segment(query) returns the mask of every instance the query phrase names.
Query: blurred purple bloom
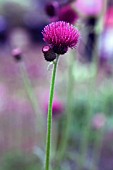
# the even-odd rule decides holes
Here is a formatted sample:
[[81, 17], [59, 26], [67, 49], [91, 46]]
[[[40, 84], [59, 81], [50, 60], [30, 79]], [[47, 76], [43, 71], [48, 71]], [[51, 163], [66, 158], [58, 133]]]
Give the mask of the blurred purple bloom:
[[55, 22], [56, 21], [63, 21], [68, 22], [73, 24], [78, 19], [78, 15], [76, 11], [68, 4], [69, 5], [65, 4], [61, 4], [55, 1], [48, 3], [45, 8], [45, 11], [47, 15], [51, 18], [51, 20]]
[[45, 27], [43, 31], [42, 32], [44, 41], [48, 43], [53, 49], [55, 53], [59, 54], [63, 54], [67, 52], [69, 46], [71, 48], [76, 48], [76, 46], [77, 46], [80, 35], [79, 31], [72, 25], [63, 21], [59, 21], [57, 22], [53, 22], [50, 24], [46, 26]]
[[78, 15], [74, 9], [69, 5], [67, 6], [62, 7], [60, 11], [59, 10], [58, 19], [59, 21], [63, 21], [68, 22], [73, 24], [73, 23], [77, 21], [78, 17]]
[[98, 114], [94, 115], [92, 122], [92, 124], [93, 128], [98, 129], [103, 128], [106, 122], [106, 117], [104, 113], [96, 113]]
[[77, 0], [75, 3], [76, 10], [77, 8], [78, 10], [82, 15], [87, 16], [97, 16], [101, 13], [103, 6], [103, 1], [101, 0]]
[[[53, 118], [55, 118], [61, 116], [64, 111], [64, 107], [62, 103], [63, 102], [61, 102], [57, 99], [56, 98], [53, 102], [52, 110]], [[45, 111], [47, 115], [48, 112], [48, 100], [45, 104]]]
[[109, 7], [107, 10], [105, 17], [104, 24], [105, 22], [105, 27], [113, 28], [113, 7]]

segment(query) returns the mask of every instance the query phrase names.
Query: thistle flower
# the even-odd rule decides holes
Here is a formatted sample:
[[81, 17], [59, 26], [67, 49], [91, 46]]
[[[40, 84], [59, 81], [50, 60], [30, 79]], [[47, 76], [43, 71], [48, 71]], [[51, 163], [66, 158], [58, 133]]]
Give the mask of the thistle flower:
[[64, 3], [65, 4], [60, 4], [59, 2], [55, 1], [48, 3], [47, 4], [45, 7], [45, 11], [46, 15], [50, 17], [51, 20], [55, 22], [56, 21], [63, 21], [68, 22], [73, 24], [78, 19], [78, 15], [76, 11], [68, 4], [68, 5]]
[[[63, 21], [59, 21], [57, 22], [53, 22], [46, 26], [45, 27], [43, 31], [42, 30], [43, 39], [50, 47], [53, 51], [54, 53], [59, 54], [65, 54], [70, 46], [70, 48], [75, 48], [77, 45], [79, 39], [79, 35], [80, 35], [78, 30], [72, 25]], [[52, 112], [53, 112], [60, 108], [61, 109], [59, 106], [59, 104], [56, 105], [54, 111], [53, 108], [54, 90], [55, 86], [55, 80], [57, 67], [58, 61], [58, 56], [56, 56], [56, 59], [54, 63], [53, 61], [53, 69], [51, 82], [50, 91], [49, 103], [48, 107], [47, 122], [47, 127], [46, 144], [46, 153], [45, 170], [49, 170], [50, 164], [50, 157], [51, 141], [52, 123]], [[47, 48], [47, 50], [43, 49], [44, 53], [46, 53], [44, 52], [49, 50]]]
[[68, 48], [76, 48], [77, 45], [79, 40], [80, 34], [78, 30], [72, 25], [63, 21], [57, 21], [59, 22], [55, 22], [48, 24], [50, 25], [45, 26], [44, 30], [42, 32], [43, 36], [43, 40], [49, 44], [55, 53], [63, 55], [61, 54], [63, 54], [67, 52], [68, 50]]
[[60, 11], [59, 12], [58, 17], [59, 21], [63, 21], [68, 22], [74, 24], [74, 22], [76, 22], [78, 18], [78, 14], [77, 13], [70, 5], [65, 5], [67, 6], [62, 7]]
[[[52, 114], [54, 119], [59, 117], [63, 114], [64, 108], [63, 104], [58, 100], [54, 100], [53, 103], [52, 110]], [[46, 103], [45, 106], [45, 112], [47, 115], [48, 109], [48, 103]]]
[[[64, 107], [63, 101], [62, 103], [56, 95], [54, 97], [52, 108], [52, 113], [53, 119], [59, 118], [64, 112], [65, 108]], [[47, 117], [48, 109], [48, 103], [49, 105], [48, 100], [49, 97], [48, 94], [46, 95], [44, 95], [43, 98], [43, 104], [42, 102], [44, 112]]]

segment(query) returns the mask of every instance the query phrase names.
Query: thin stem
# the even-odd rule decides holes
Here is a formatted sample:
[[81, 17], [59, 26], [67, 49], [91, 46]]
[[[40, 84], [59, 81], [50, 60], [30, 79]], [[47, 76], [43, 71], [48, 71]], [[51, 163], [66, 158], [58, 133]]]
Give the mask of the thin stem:
[[49, 170], [50, 164], [50, 156], [51, 142], [51, 138], [52, 124], [52, 107], [54, 94], [54, 90], [55, 82], [56, 72], [58, 60], [58, 56], [57, 55], [56, 61], [53, 62], [53, 67], [54, 65], [53, 70], [51, 83], [50, 90], [50, 96], [49, 101], [48, 114], [47, 125], [47, 129], [46, 144], [46, 159], [45, 166], [45, 170]]
[[21, 74], [25, 89], [27, 93], [29, 99], [32, 105], [32, 107], [37, 117], [38, 111], [38, 105], [37, 98], [33, 90], [33, 89], [30, 79], [26, 70], [25, 64], [23, 62], [19, 63], [19, 65]]

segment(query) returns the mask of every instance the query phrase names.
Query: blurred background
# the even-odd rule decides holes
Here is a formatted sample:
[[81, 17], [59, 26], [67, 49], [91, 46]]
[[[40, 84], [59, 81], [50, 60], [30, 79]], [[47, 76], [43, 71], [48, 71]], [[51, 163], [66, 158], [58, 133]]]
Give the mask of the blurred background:
[[[45, 44], [41, 32], [46, 25], [52, 22], [62, 20], [70, 23], [76, 26], [79, 30], [81, 34], [80, 41], [77, 49], [69, 50], [65, 55], [60, 57], [57, 73], [54, 99], [53, 106], [53, 118], [51, 164], [53, 170], [113, 170], [113, 0], [27, 0], [0, 0], [0, 170], [30, 170], [43, 169], [45, 157], [45, 147], [48, 103], [50, 82], [52, 69], [52, 65], [48, 66], [49, 64], [43, 57], [42, 48]], [[16, 48], [21, 49], [21, 59], [18, 60], [11, 52]]]

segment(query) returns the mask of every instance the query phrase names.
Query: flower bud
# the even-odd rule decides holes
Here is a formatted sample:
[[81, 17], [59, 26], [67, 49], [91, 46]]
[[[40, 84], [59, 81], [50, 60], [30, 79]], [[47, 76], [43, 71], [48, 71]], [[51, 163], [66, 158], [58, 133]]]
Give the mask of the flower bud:
[[56, 55], [53, 50], [50, 46], [44, 46], [42, 50], [42, 51], [44, 55], [45, 60], [50, 62], [54, 60], [55, 58], [56, 60]]
[[22, 59], [21, 50], [18, 48], [16, 48], [12, 51], [12, 55], [16, 61], [20, 61]]

